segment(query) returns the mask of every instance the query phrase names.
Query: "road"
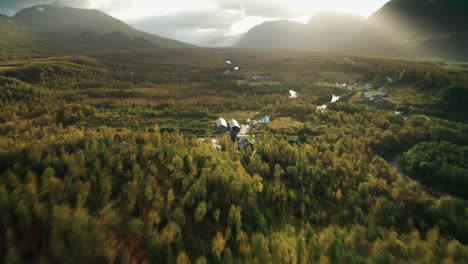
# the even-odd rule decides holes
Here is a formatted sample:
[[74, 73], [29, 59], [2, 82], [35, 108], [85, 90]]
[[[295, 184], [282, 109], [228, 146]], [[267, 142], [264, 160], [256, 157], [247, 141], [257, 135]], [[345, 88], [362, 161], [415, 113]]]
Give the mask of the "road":
[[[436, 198], [439, 198], [447, 196], [451, 197], [456, 200], [457, 200], [462, 203], [466, 206], [468, 206], [468, 200], [455, 196], [450, 194], [433, 188], [425, 185], [420, 182], [418, 182], [427, 193]], [[407, 184], [408, 184], [412, 182], [416, 180], [411, 179], [408, 175], [403, 169], [401, 165], [402, 157], [403, 159], [403, 154], [398, 155], [392, 159], [387, 160], [388, 164], [396, 168], [399, 174], [401, 174]]]
[[355, 62], [350, 59], [346, 57], [344, 57], [344, 61], [345, 60], [353, 64], [356, 64], [356, 62]]
[[393, 83], [393, 79], [389, 78], [391, 77], [386, 76], [387, 80], [387, 83], [383, 86], [379, 88], [378, 92], [380, 95], [384, 94], [383, 90], [390, 84]]

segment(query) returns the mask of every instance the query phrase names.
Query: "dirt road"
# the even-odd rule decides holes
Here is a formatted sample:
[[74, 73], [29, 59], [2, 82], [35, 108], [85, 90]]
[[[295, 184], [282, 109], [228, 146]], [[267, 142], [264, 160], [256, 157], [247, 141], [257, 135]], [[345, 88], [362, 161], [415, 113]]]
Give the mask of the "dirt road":
[[[465, 205], [466, 206], [468, 206], [468, 200], [458, 197], [442, 191], [435, 189], [431, 187], [427, 186], [420, 182], [418, 182], [423, 188], [427, 193], [437, 198], [439, 198], [447, 196], [454, 198], [454, 199], [459, 201]], [[402, 175], [406, 183], [409, 183], [416, 180], [411, 179], [408, 174], [404, 171], [401, 165], [402, 157], [403, 159], [403, 154], [400, 154], [395, 157], [391, 159], [387, 160], [387, 162], [398, 170], [398, 173]]]

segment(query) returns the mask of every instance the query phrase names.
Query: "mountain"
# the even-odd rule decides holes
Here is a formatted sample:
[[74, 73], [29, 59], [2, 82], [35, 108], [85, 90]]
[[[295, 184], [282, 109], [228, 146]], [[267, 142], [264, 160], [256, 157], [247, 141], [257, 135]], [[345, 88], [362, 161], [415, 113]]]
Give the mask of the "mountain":
[[359, 16], [339, 13], [322, 13], [311, 18], [305, 28], [303, 38], [305, 43], [304, 47], [311, 50], [330, 51], [344, 51], [355, 50], [356, 43], [360, 42], [361, 34], [366, 22], [365, 18]]
[[0, 59], [5, 58], [19, 56], [23, 54], [28, 54], [35, 51], [35, 49], [39, 50], [45, 47], [41, 43], [39, 36], [26, 27], [20, 25], [14, 20], [6, 16], [0, 16]]
[[60, 53], [97, 53], [110, 52], [154, 49], [158, 48], [155, 44], [143, 38], [133, 38], [119, 31], [115, 31], [108, 33], [98, 34], [100, 33], [86, 32], [80, 33], [76, 35], [62, 34], [54, 32], [38, 32], [15, 20], [7, 17], [0, 17], [0, 52], [0, 59], [4, 59], [34, 55]]
[[459, 32], [468, 30], [468, 1], [464, 0], [392, 0], [386, 4], [369, 18], [370, 23], [393, 31], [404, 32], [406, 36], [436, 35], [450, 33]]
[[251, 29], [237, 41], [232, 42], [232, 46], [244, 48], [283, 49], [295, 49], [319, 51], [348, 52], [373, 55], [417, 56], [442, 57], [452, 59], [468, 59], [468, 49], [466, 49], [468, 42], [468, 0], [391, 0], [368, 19], [358, 16], [335, 13], [326, 13], [313, 16], [307, 24], [290, 21], [280, 21], [266, 22]]
[[98, 53], [115, 52], [117, 51], [122, 52], [139, 50], [137, 51], [156, 49], [158, 46], [143, 38], [133, 38], [119, 31], [112, 31], [114, 32], [100, 34], [91, 32], [84, 32], [70, 38], [57, 38], [53, 36], [49, 37], [47, 42], [51, 45], [55, 43], [60, 45], [54, 45], [55, 52], [76, 53], [92, 53], [98, 51]]
[[224, 47], [232, 47], [237, 45], [240, 40], [244, 35], [245, 34], [240, 34], [236, 35], [217, 38], [210, 40], [204, 43], [202, 46], [207, 47], [217, 48]]
[[352, 15], [335, 13], [323, 13], [311, 18], [307, 24], [285, 20], [266, 22], [249, 30], [237, 43], [236, 47], [250, 48], [288, 49], [314, 50], [323, 51], [352, 50], [354, 43], [359, 37], [359, 35], [365, 23], [365, 19], [361, 17]]
[[392, 0], [386, 4], [371, 16], [368, 23], [381, 32], [385, 32], [388, 38], [399, 44], [407, 53], [423, 56], [427, 56], [444, 57], [452, 59], [459, 59], [468, 58], [468, 52], [466, 48], [468, 41], [468, 5], [468, 1], [464, 0]]
[[44, 36], [59, 36], [62, 38], [70, 38], [75, 37], [83, 33], [106, 34], [113, 32], [120, 32], [131, 38], [142, 38], [160, 47], [169, 48], [177, 48], [190, 47], [190, 45], [177, 41], [164, 38], [144, 32], [135, 29], [121, 21], [108, 15], [103, 12], [96, 10], [81, 9], [52, 5], [39, 5], [24, 9], [17, 13], [13, 18], [19, 24], [31, 29], [31, 30]]
[[259, 49], [263, 48], [268, 49], [294, 49], [301, 48], [297, 39], [302, 37], [304, 32], [304, 24], [286, 20], [281, 20], [279, 21], [272, 21], [266, 22], [249, 30], [238, 42], [236, 46], [242, 48], [255, 48]]

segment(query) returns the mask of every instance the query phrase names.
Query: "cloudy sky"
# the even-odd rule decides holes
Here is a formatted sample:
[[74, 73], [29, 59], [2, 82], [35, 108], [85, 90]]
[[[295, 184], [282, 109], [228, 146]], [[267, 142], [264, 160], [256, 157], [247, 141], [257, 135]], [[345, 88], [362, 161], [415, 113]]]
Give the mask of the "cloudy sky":
[[[243, 33], [247, 31], [252, 27], [266, 21], [282, 19], [288, 19], [303, 22], [307, 22], [312, 15], [326, 11], [331, 11], [356, 14], [367, 17], [389, 0], [258, 0], [60, 0], [63, 4], [74, 7], [99, 9], [138, 28], [155, 34], [196, 44], [200, 44], [212, 38]], [[0, 13], [12, 15], [21, 8], [43, 3], [50, 4], [56, 0], [0, 0]]]

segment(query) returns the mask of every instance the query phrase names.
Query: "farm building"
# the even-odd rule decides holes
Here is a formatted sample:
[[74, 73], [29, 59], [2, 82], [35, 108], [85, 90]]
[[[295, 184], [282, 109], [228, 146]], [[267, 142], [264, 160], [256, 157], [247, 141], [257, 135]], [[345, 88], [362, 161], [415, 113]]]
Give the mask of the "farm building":
[[220, 118], [216, 120], [216, 125], [218, 129], [227, 129], [228, 127], [228, 125], [225, 119], [221, 118]]
[[239, 132], [241, 128], [239, 124], [236, 120], [232, 119], [228, 121], [228, 125], [231, 131]]
[[265, 124], [271, 123], [270, 122], [270, 117], [266, 115], [266, 116], [263, 117], [260, 121], [260, 123]]

